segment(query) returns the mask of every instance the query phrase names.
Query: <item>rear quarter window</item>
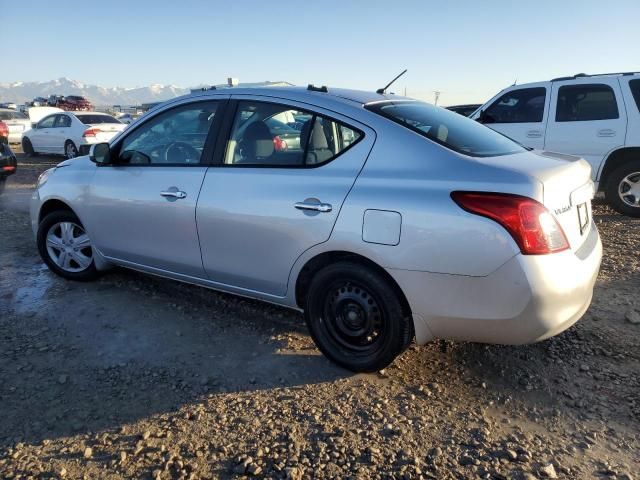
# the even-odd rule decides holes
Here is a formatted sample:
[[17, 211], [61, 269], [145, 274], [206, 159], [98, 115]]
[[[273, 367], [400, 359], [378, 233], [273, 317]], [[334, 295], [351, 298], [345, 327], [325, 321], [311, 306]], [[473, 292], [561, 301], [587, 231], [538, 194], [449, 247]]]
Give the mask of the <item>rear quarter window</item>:
[[379, 114], [427, 138], [456, 152], [471, 156], [482, 157], [496, 156], [514, 154], [527, 150], [522, 146], [505, 136], [475, 121], [450, 111], [425, 103], [416, 101], [396, 102], [388, 102], [372, 104], [365, 107], [369, 110]]

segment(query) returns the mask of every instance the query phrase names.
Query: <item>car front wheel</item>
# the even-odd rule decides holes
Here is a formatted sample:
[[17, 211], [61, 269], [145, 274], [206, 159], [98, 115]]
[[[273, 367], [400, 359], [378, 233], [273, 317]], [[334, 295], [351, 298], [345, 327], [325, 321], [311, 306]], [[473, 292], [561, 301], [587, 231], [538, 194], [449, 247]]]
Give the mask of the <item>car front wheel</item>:
[[389, 281], [379, 272], [354, 262], [344, 261], [327, 266], [318, 272], [311, 281], [306, 299], [305, 318], [312, 337], [318, 347], [330, 360], [347, 369], [357, 372], [375, 372], [388, 366], [410, 343], [414, 334], [412, 319], [403, 310], [401, 302]]
[[40, 224], [37, 235], [37, 245], [41, 256], [46, 265], [55, 273], [62, 277], [70, 280], [85, 281], [92, 280], [97, 277], [98, 273], [95, 266], [91, 241], [76, 215], [69, 211], [57, 211], [46, 216]]
[[612, 172], [608, 179], [605, 194], [607, 202], [616, 210], [622, 214], [638, 218], [640, 215], [640, 162], [633, 162], [622, 165]]
[[22, 147], [23, 151], [26, 155], [31, 156], [35, 155], [36, 152], [34, 150], [32, 144], [29, 139], [30, 138], [24, 137], [23, 136], [22, 143]]

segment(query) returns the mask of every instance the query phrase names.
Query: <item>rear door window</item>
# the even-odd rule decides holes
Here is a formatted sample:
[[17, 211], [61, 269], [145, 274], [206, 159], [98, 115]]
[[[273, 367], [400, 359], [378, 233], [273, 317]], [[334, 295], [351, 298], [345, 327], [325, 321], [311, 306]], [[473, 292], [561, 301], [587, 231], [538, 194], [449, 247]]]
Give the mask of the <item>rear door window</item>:
[[615, 119], [619, 118], [618, 108], [615, 95], [613, 90], [609, 85], [603, 84], [583, 84], [579, 85], [567, 85], [559, 87], [556, 114], [556, 122], [593, 121], [600, 120]]
[[71, 126], [71, 118], [67, 115], [57, 115], [55, 120], [54, 127], [59, 128], [66, 128]]
[[481, 119], [483, 123], [533, 123], [542, 122], [544, 114], [544, 110], [546, 95], [546, 88], [541, 87], [512, 90], [504, 94], [484, 111]]
[[634, 79], [629, 82], [629, 85], [633, 96], [637, 107], [640, 112], [640, 79]]
[[376, 103], [365, 107], [437, 143], [457, 152], [472, 156], [483, 157], [505, 155], [526, 151], [526, 149], [507, 137], [475, 121], [448, 110], [442, 109], [426, 103], [415, 101], [407, 102], [392, 102]]
[[284, 105], [272, 103], [249, 101], [239, 101], [231, 134], [227, 146], [223, 164], [243, 166], [278, 166], [301, 167], [319, 166], [332, 160], [360, 139], [363, 133], [342, 123], [321, 115], [303, 111]]

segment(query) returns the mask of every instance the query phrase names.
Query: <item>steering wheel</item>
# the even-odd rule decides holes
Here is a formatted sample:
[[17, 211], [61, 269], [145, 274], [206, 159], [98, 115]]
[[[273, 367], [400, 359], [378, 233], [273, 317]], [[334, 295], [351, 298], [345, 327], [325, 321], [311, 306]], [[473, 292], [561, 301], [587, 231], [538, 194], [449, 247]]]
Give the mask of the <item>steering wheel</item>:
[[186, 142], [178, 141], [169, 145], [164, 152], [164, 161], [167, 163], [199, 163], [201, 152]]

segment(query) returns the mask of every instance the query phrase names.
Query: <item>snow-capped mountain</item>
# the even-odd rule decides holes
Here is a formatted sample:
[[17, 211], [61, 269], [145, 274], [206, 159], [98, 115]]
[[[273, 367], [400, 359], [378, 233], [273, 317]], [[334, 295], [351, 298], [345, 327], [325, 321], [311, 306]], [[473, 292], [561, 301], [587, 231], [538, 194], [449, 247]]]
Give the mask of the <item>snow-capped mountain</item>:
[[62, 77], [55, 80], [44, 82], [28, 82], [0, 83], [0, 102], [12, 102], [20, 104], [30, 101], [37, 97], [47, 97], [52, 94], [67, 95], [79, 95], [85, 97], [95, 105], [135, 105], [166, 100], [178, 96], [189, 93], [189, 89], [171, 85], [154, 84], [149, 86], [132, 88], [114, 87], [104, 87], [88, 84]]

